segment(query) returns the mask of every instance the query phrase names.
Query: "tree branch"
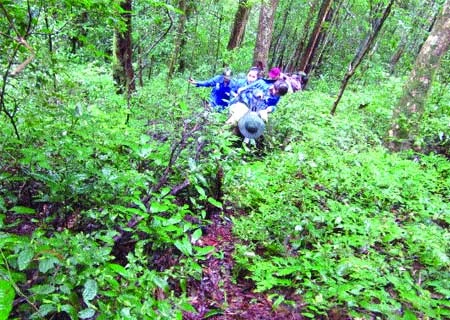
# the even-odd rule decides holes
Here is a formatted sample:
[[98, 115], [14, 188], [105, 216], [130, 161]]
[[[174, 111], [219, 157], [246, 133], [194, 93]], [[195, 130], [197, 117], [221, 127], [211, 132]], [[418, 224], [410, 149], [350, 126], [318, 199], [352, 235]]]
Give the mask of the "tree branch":
[[12, 71], [10, 73], [11, 76], [15, 76], [24, 70], [27, 65], [34, 59], [35, 55], [33, 48], [29, 45], [25, 39], [21, 37], [19, 37], [16, 41], [21, 45], [25, 46], [30, 52], [31, 54], [26, 60], [19, 65]]

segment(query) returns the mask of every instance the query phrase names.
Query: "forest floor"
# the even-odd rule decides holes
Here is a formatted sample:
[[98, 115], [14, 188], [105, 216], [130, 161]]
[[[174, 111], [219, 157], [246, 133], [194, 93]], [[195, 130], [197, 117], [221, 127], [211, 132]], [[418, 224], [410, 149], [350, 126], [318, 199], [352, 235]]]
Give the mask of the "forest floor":
[[185, 313], [184, 319], [191, 320], [209, 319], [214, 320], [236, 319], [281, 320], [291, 320], [304, 319], [299, 313], [303, 304], [300, 296], [287, 292], [283, 292], [287, 299], [295, 302], [295, 307], [282, 304], [276, 308], [266, 294], [254, 292], [253, 283], [241, 276], [234, 280], [233, 269], [234, 264], [233, 255], [235, 239], [232, 234], [232, 222], [221, 213], [213, 213], [210, 218], [211, 224], [207, 226], [204, 234], [200, 241], [200, 245], [213, 246], [220, 255], [210, 255], [203, 263], [203, 277], [200, 281], [190, 280], [188, 287], [188, 293], [192, 304], [198, 312], [197, 314]]
[[[292, 303], [287, 304], [283, 303], [275, 306], [268, 294], [256, 292], [254, 284], [242, 274], [235, 274], [233, 255], [237, 239], [232, 234], [232, 223], [228, 216], [242, 214], [237, 212], [221, 212], [217, 210], [211, 210], [209, 218], [210, 223], [203, 228], [203, 235], [196, 244], [200, 246], [212, 246], [216, 249], [201, 262], [202, 272], [202, 278], [198, 280], [192, 278], [188, 280], [186, 289], [191, 305], [196, 309], [196, 313], [184, 312], [183, 320], [207, 320], [297, 320], [306, 319], [300, 314], [304, 304], [301, 296], [286, 290], [276, 292]], [[8, 224], [13, 223], [16, 227], [8, 230], [9, 233], [21, 235], [31, 235], [40, 225], [28, 215], [9, 213], [6, 220]], [[53, 228], [57, 232], [67, 228], [75, 232], [91, 232], [99, 227], [85, 222], [79, 216], [62, 219], [54, 219]], [[130, 234], [117, 242], [112, 253], [115, 257], [115, 262], [123, 265], [127, 263], [126, 255], [134, 249], [135, 241], [129, 239]], [[162, 270], [169, 268], [177, 262], [171, 250], [153, 256], [154, 263], [153, 267]], [[332, 310], [322, 319], [339, 320], [349, 319], [344, 310], [338, 311]], [[18, 311], [17, 307], [26, 301], [19, 296], [14, 303], [14, 308], [11, 316], [22, 319], [23, 314]], [[51, 320], [70, 320], [69, 316], [63, 312], [52, 315]], [[33, 276], [22, 289], [27, 290], [37, 278]], [[43, 206], [38, 212], [48, 211], [49, 216], [53, 208]]]
[[[251, 281], [241, 276], [235, 280], [233, 276], [233, 269], [234, 263], [233, 256], [235, 239], [232, 234], [232, 221], [219, 212], [211, 214], [210, 219], [211, 223], [204, 228], [204, 234], [197, 244], [201, 246], [215, 246], [215, 252], [207, 257], [202, 263], [202, 280], [189, 279], [187, 286], [187, 292], [191, 305], [198, 311], [194, 313], [183, 313], [183, 320], [200, 320], [204, 319], [217, 320], [254, 320], [298, 320], [304, 318], [299, 314], [302, 305], [301, 297], [287, 292], [279, 292], [295, 303], [295, 307], [282, 304], [276, 308], [266, 294], [254, 292], [254, 287]], [[14, 234], [23, 235], [30, 235], [39, 226], [27, 215], [10, 214], [7, 217], [7, 223], [15, 223], [16, 227], [7, 231]], [[113, 253], [117, 263], [126, 264], [126, 255], [134, 249], [134, 241], [129, 241], [129, 237], [124, 237], [114, 248]], [[71, 229], [76, 232], [89, 232], [90, 227], [83, 224], [74, 227], [71, 223], [72, 218], [54, 221], [54, 228], [59, 231], [66, 228]], [[159, 254], [155, 261], [158, 269], [166, 269], [175, 263], [173, 252], [169, 251]], [[14, 308], [11, 315], [23, 319], [23, 315], [16, 308], [26, 301], [19, 296], [14, 303]], [[69, 316], [64, 313], [52, 314], [51, 320], [70, 320]], [[33, 284], [35, 276], [27, 282], [27, 288]]]

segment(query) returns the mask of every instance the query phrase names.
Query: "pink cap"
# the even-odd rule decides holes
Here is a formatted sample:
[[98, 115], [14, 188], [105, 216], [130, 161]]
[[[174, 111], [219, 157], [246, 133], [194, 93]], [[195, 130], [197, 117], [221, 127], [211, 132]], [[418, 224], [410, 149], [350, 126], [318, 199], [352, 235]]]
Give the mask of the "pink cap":
[[268, 76], [271, 78], [276, 78], [280, 76], [281, 72], [280, 68], [276, 67], [273, 68], [269, 71]]

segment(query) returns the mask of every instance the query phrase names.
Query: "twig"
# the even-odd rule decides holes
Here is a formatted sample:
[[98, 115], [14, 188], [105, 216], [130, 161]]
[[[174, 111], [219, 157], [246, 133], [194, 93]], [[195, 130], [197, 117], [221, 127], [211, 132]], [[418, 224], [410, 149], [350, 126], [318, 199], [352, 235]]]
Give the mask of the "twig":
[[15, 76], [24, 70], [27, 65], [34, 59], [35, 55], [33, 48], [29, 45], [25, 39], [21, 37], [20, 36], [17, 40], [17, 43], [18, 41], [19, 45], [23, 45], [30, 51], [31, 55], [23, 62], [18, 66], [17, 66], [15, 70], [13, 70], [10, 74], [11, 76]]

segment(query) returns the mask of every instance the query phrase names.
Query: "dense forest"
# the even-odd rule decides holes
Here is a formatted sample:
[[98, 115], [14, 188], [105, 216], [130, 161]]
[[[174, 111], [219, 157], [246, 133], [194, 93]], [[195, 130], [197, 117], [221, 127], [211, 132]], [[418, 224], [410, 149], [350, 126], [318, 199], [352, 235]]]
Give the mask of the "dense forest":
[[[281, 319], [450, 319], [450, 0], [162, 0], [46, 0], [0, 0], [0, 281], [0, 319]], [[227, 122], [228, 110], [218, 112], [208, 105], [211, 89], [192, 86], [188, 79], [207, 80], [230, 68], [234, 79], [244, 79], [251, 66], [258, 66], [263, 78], [276, 66], [286, 75], [303, 75], [302, 89], [282, 96], [274, 112], [270, 113], [262, 135], [249, 143]]]

